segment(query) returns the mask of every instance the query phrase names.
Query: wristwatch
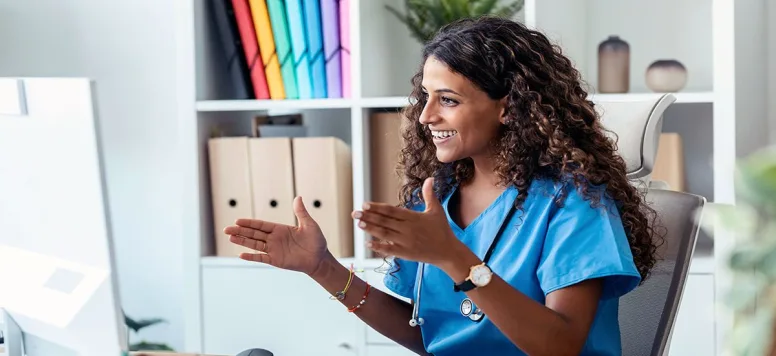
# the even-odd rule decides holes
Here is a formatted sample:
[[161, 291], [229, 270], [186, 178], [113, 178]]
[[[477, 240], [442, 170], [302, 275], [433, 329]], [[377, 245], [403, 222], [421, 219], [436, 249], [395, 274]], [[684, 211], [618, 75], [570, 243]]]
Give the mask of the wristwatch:
[[454, 289], [456, 292], [461, 291], [469, 291], [475, 288], [483, 287], [487, 285], [491, 280], [493, 274], [491, 269], [485, 263], [481, 263], [481, 264], [470, 267], [470, 272], [467, 278], [462, 282], [454, 285]]

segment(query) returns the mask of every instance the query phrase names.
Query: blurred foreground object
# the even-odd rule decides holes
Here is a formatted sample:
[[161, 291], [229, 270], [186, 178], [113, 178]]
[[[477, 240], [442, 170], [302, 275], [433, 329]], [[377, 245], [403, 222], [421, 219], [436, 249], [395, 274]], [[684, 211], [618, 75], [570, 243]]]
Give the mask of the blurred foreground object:
[[736, 237], [733, 249], [727, 262], [733, 277], [731, 287], [725, 297], [727, 307], [734, 311], [735, 321], [728, 347], [732, 355], [753, 356], [776, 355], [776, 325], [774, 321], [776, 314], [776, 146], [755, 152], [739, 161], [736, 174], [736, 184], [737, 202], [736, 206], [713, 206], [703, 214], [709, 214], [704, 223], [704, 227], [711, 235], [714, 225], [719, 226], [734, 233]]

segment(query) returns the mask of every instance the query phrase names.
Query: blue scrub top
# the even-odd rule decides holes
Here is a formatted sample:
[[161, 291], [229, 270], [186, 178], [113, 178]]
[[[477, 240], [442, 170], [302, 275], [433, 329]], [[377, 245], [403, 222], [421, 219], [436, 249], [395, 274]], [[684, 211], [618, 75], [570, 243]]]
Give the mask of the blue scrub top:
[[[543, 304], [548, 293], [592, 278], [603, 278], [603, 293], [582, 355], [621, 355], [621, 346], [618, 319], [618, 298], [636, 287], [641, 282], [614, 200], [602, 199], [604, 205], [593, 207], [571, 183], [564, 184], [545, 180], [534, 180], [522, 209], [513, 214], [489, 262], [491, 269], [509, 284], [531, 298]], [[486, 315], [481, 322], [476, 323], [460, 314], [460, 303], [466, 296], [464, 292], [454, 292], [452, 278], [435, 266], [427, 264], [424, 271], [419, 316], [425, 319], [421, 329], [426, 350], [436, 356], [488, 354], [499, 355], [525, 355], [501, 333]], [[455, 189], [450, 192], [442, 201], [450, 226], [457, 237], [482, 259], [519, 193], [515, 187], [509, 187], [467, 227], [462, 229], [450, 218], [448, 203]], [[384, 278], [385, 286], [396, 294], [415, 300], [418, 263], [397, 258]], [[565, 191], [565, 203], [559, 207], [553, 200]], [[424, 206], [417, 206], [412, 209], [423, 211]]]

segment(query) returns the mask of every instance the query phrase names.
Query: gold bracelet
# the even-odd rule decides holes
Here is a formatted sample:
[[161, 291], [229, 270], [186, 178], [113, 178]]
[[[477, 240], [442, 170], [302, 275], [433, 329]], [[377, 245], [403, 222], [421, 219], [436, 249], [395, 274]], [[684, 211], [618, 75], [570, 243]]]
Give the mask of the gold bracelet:
[[342, 291], [335, 293], [335, 295], [331, 296], [330, 299], [335, 300], [342, 300], [345, 298], [347, 291], [348, 291], [353, 279], [354, 273], [354, 268], [352, 263], [351, 265], [350, 272], [348, 281]]

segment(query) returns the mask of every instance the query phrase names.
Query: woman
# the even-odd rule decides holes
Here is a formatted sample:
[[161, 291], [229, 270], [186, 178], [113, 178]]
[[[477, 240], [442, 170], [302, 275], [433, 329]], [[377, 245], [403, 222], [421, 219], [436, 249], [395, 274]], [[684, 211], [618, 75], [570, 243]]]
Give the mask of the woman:
[[395, 293], [416, 301], [417, 278], [424, 280], [418, 314], [424, 322], [416, 328], [407, 323], [414, 306], [373, 288], [338, 263], [327, 250], [324, 237], [298, 197], [293, 204], [300, 226], [294, 227], [247, 219], [225, 229], [232, 242], [261, 252], [240, 257], [307, 274], [374, 329], [419, 354], [452, 355], [492, 354], [497, 355], [619, 355], [621, 351], [617, 309], [618, 299], [644, 281], [655, 262], [655, 245], [649, 220], [654, 214], [626, 178], [624, 160], [615, 153], [615, 143], [608, 139], [570, 61], [541, 34], [512, 21], [495, 18], [459, 21], [446, 27], [425, 46], [421, 70], [412, 78], [414, 103], [405, 110], [404, 142], [400, 163], [405, 180], [401, 190], [402, 208], [370, 201], [352, 215], [360, 227], [376, 239], [366, 244], [374, 251], [394, 258], [384, 284]]

